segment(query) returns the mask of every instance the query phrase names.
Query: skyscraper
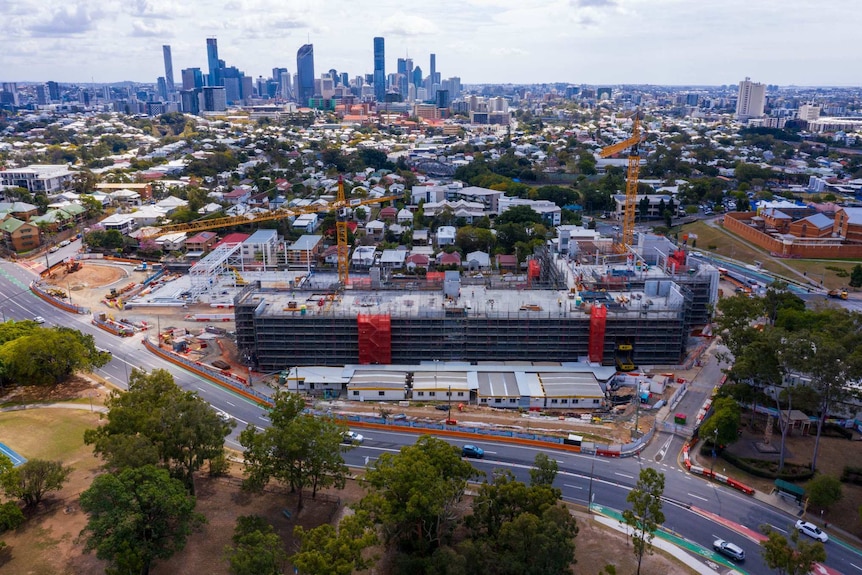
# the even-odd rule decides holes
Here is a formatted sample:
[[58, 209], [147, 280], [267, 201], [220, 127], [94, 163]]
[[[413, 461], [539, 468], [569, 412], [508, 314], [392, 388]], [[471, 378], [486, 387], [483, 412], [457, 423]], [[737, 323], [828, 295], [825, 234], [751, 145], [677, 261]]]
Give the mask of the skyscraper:
[[376, 37], [373, 39], [374, 53], [374, 73], [373, 80], [375, 99], [380, 102], [383, 102], [385, 98], [386, 88], [385, 61], [384, 37]]
[[181, 70], [182, 82], [182, 90], [188, 90], [199, 89], [204, 86], [203, 75], [200, 68], [189, 68]]
[[217, 38], [208, 38], [206, 41], [207, 46], [208, 68], [209, 73], [208, 80], [208, 86], [222, 86], [223, 82], [221, 76], [220, 65], [218, 55]]
[[432, 53], [430, 55], [430, 82], [432, 86], [435, 84], [439, 84], [440, 80], [437, 73], [436, 66], [436, 54]]
[[172, 64], [171, 47], [168, 45], [163, 45], [163, 53], [165, 69], [165, 77], [167, 92], [172, 94], [175, 90]]
[[296, 92], [297, 102], [302, 106], [309, 106], [309, 100], [314, 96], [314, 88], [315, 82], [313, 52], [313, 44], [307, 44], [300, 47], [297, 53], [297, 73]]
[[54, 81], [48, 81], [47, 85], [50, 101], [59, 101], [60, 97], [59, 84]]
[[765, 100], [765, 85], [761, 83], [751, 82], [749, 77], [739, 83], [739, 90], [736, 109], [736, 117], [740, 120], [747, 120], [754, 117], [759, 117], [764, 114]]
[[157, 82], [157, 89], [159, 97], [162, 101], [166, 101], [168, 98], [168, 92], [166, 80], [164, 77], [158, 77]]

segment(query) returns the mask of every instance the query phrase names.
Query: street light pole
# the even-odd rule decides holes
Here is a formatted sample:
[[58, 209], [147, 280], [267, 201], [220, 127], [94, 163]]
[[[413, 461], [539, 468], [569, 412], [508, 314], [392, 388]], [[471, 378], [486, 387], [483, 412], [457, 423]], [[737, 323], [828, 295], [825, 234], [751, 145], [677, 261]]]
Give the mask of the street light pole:
[[451, 383], [448, 387], [448, 404], [447, 417], [447, 421], [451, 421], [451, 403], [452, 399], [451, 392]]

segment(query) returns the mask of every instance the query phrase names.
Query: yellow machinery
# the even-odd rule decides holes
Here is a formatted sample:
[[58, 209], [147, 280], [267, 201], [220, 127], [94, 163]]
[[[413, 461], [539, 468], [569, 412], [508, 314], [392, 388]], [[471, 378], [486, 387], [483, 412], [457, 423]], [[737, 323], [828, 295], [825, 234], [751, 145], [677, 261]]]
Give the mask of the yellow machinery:
[[248, 285], [248, 283], [234, 266], [230, 268], [234, 275], [235, 281], [236, 286], [243, 286]]
[[[349, 277], [349, 256], [348, 233], [347, 223], [344, 218], [346, 208], [340, 207], [336, 224], [337, 252], [337, 262], [339, 283], [343, 288], [347, 286]], [[340, 206], [346, 206], [346, 201], [344, 192], [343, 179], [339, 176], [338, 189], [336, 203]]]
[[606, 158], [629, 148], [626, 184], [626, 196], [623, 216], [622, 237], [616, 245], [618, 253], [624, 253], [628, 247], [632, 245], [634, 232], [635, 214], [637, 207], [638, 178], [640, 165], [639, 147], [640, 139], [640, 113], [636, 110], [633, 123], [632, 136], [624, 141], [604, 148], [600, 153], [601, 157]]
[[343, 220], [342, 215], [347, 208], [354, 209], [361, 206], [379, 204], [400, 199], [403, 196], [388, 196], [346, 202], [342, 180], [339, 177], [339, 185], [337, 198], [335, 203], [327, 205], [315, 205], [306, 207], [274, 210], [270, 212], [259, 214], [208, 219], [181, 224], [175, 224], [163, 226], [155, 230], [148, 238], [158, 237], [166, 234], [182, 232], [191, 233], [228, 227], [252, 224], [268, 221], [272, 221], [306, 214], [327, 212], [335, 210], [339, 217], [336, 228], [336, 235], [338, 250], [338, 267], [339, 281], [342, 286], [346, 286], [348, 279], [349, 249], [347, 242], [347, 222]]

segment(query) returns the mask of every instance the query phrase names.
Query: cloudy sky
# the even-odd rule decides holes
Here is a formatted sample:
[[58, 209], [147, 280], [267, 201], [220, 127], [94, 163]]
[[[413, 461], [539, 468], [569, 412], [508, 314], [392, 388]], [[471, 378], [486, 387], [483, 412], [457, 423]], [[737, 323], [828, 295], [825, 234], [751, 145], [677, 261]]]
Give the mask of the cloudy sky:
[[858, 43], [859, 0], [425, 0], [95, 0], [0, 0], [3, 33], [0, 37], [0, 81], [110, 82], [128, 80], [150, 82], [164, 74], [161, 45], [171, 44], [175, 79], [179, 82], [181, 68], [200, 67], [206, 72], [206, 37], [217, 37], [220, 57], [253, 77], [270, 75], [272, 67], [285, 67], [294, 74], [298, 47], [310, 40], [315, 48], [315, 74], [334, 68], [352, 76], [372, 72], [372, 37], [386, 37], [386, 72], [394, 71], [397, 58], [409, 55], [427, 76], [431, 51], [437, 53], [437, 69], [445, 77], [460, 76], [463, 83], [505, 83], [560, 82], [575, 83], [732, 84], [747, 76], [764, 83], [787, 85], [861, 85], [862, 49]]

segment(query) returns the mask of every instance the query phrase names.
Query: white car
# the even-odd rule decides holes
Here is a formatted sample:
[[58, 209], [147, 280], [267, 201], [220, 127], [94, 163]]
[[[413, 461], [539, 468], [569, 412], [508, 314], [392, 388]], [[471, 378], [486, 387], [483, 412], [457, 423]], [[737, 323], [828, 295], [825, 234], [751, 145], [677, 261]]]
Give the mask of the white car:
[[809, 522], [801, 520], [797, 520], [795, 526], [798, 531], [812, 538], [820, 541], [824, 543], [828, 541], [828, 535], [815, 525]]
[[355, 432], [351, 431], [343, 432], [342, 438], [342, 442], [346, 444], [361, 444], [364, 440], [364, 436]]
[[744, 550], [735, 544], [721, 539], [716, 539], [713, 544], [713, 549], [718, 552], [736, 561], [743, 561], [745, 558], [745, 554]]
[[219, 418], [220, 419], [224, 422], [228, 422], [233, 418], [228, 413], [222, 410], [215, 408], [213, 408]]
[[35, 322], [38, 324], [44, 324], [46, 320], [41, 316], [35, 316], [33, 320]]

